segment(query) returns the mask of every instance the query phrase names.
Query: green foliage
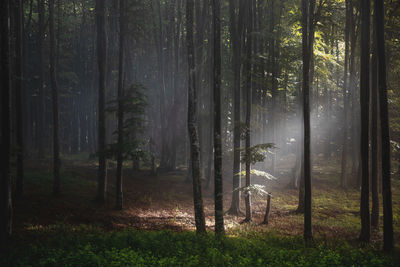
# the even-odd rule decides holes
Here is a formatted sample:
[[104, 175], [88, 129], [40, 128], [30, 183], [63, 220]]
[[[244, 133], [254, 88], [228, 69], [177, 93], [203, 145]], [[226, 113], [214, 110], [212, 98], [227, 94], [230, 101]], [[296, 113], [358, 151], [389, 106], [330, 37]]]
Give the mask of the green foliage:
[[[7, 266], [150, 266], [398, 266], [400, 258], [391, 256], [385, 256], [369, 248], [359, 249], [343, 243], [333, 246], [324, 245], [318, 241], [311, 247], [305, 247], [301, 238], [285, 237], [278, 237], [274, 235], [265, 235], [255, 234], [247, 238], [239, 237], [233, 237], [215, 238], [214, 235], [198, 236], [192, 232], [176, 233], [168, 231], [161, 231], [157, 232], [128, 230], [117, 232], [104, 232], [96, 228], [86, 226], [76, 227], [61, 225], [54, 227], [25, 233], [25, 236], [18, 236], [10, 246], [8, 252], [0, 256], [0, 266]], [[31, 240], [27, 245], [26, 240]]]
[[271, 194], [269, 193], [265, 190], [265, 186], [264, 185], [256, 184], [251, 184], [251, 185], [246, 187], [246, 186], [236, 189], [234, 190], [239, 190], [243, 192], [244, 192], [245, 195], [254, 195], [262, 197], [269, 195]]
[[[118, 151], [122, 151], [124, 158], [134, 159], [138, 160], [147, 158], [147, 153], [142, 149], [146, 142], [140, 135], [143, 134], [145, 118], [144, 120], [145, 109], [147, 105], [147, 99], [144, 93], [146, 89], [142, 84], [133, 84], [125, 90], [124, 95], [121, 102], [122, 102], [124, 114], [124, 125], [122, 133], [124, 141], [122, 145], [120, 146], [116, 143], [108, 145], [107, 156], [110, 158], [116, 158]], [[108, 102], [107, 112], [117, 112], [118, 108], [118, 99]], [[118, 135], [118, 130], [112, 134]]]
[[253, 146], [249, 148], [248, 153], [246, 153], [246, 149], [245, 148], [241, 148], [241, 163], [246, 163], [248, 159], [250, 163], [253, 164], [264, 161], [268, 152], [270, 152], [267, 150], [275, 148], [275, 145], [272, 143], [266, 143], [262, 144], [258, 144]]

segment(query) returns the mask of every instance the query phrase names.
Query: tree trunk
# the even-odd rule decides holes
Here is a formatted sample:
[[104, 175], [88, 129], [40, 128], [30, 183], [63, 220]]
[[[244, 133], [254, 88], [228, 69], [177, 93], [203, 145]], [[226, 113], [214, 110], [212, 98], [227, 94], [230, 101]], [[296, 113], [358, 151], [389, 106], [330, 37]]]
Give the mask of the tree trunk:
[[0, 81], [1, 95], [1, 114], [2, 118], [1, 123], [1, 140], [0, 179], [0, 244], [5, 244], [11, 235], [12, 231], [12, 212], [11, 191], [10, 158], [11, 129], [10, 112], [10, 96], [11, 92], [10, 87], [10, 50], [9, 5], [9, 1], [5, 0], [0, 2], [0, 30], [1, 36], [0, 67], [1, 77]]
[[361, 32], [361, 55], [360, 86], [361, 119], [361, 144], [360, 142], [361, 150], [361, 198], [360, 205], [361, 221], [361, 226], [360, 241], [365, 242], [370, 242], [370, 223], [369, 200], [369, 132], [369, 78], [370, 48], [370, 0], [361, 0], [361, 7], [362, 25]]
[[107, 57], [107, 43], [105, 19], [106, 11], [105, 0], [96, 0], [96, 12], [97, 34], [97, 56], [99, 75], [98, 110], [98, 150], [99, 158], [98, 181], [98, 185], [97, 200], [101, 203], [105, 202], [107, 190], [107, 175], [106, 156], [105, 152], [106, 148], [105, 102], [106, 79]]
[[23, 33], [23, 0], [15, 0], [14, 4], [15, 26], [15, 33], [16, 37], [15, 52], [16, 57], [15, 70], [15, 90], [16, 94], [15, 98], [16, 118], [16, 135], [17, 157], [16, 189], [16, 197], [21, 199], [23, 192], [24, 170], [24, 119], [24, 113], [23, 98], [24, 94], [23, 81], [24, 77], [23, 68], [23, 40], [24, 42]]
[[187, 26], [187, 41], [188, 59], [189, 75], [188, 98], [188, 128], [190, 141], [191, 163], [193, 190], [195, 217], [196, 231], [198, 234], [202, 234], [206, 233], [205, 223], [205, 219], [202, 196], [202, 192], [200, 176], [200, 158], [199, 141], [197, 125], [197, 110], [196, 84], [195, 73], [196, 75], [194, 53], [193, 30], [193, 0], [187, 0], [186, 12]]
[[384, 10], [383, 1], [375, 0], [376, 26], [377, 49], [378, 65], [379, 95], [379, 99], [382, 140], [382, 185], [383, 207], [383, 218], [384, 240], [384, 250], [389, 251], [394, 250], [393, 225], [392, 199], [390, 173], [391, 175], [390, 156], [390, 142], [389, 129], [388, 106], [386, 72], [385, 40], [384, 35]]
[[120, 28], [119, 39], [119, 59], [118, 82], [118, 145], [117, 143], [118, 150], [117, 161], [116, 184], [116, 209], [121, 210], [123, 209], [123, 187], [122, 183], [123, 177], [122, 178], [123, 153], [124, 131], [124, 110], [123, 106], [124, 88], [124, 83], [123, 79], [124, 75], [124, 55], [125, 21], [125, 0], [119, 0], [120, 9], [119, 14], [119, 24]]
[[347, 116], [348, 104], [348, 96], [347, 92], [348, 88], [348, 70], [349, 48], [350, 22], [350, 8], [349, 1], [351, 0], [346, 0], [346, 11], [345, 34], [345, 55], [344, 64], [343, 87], [343, 131], [342, 148], [341, 171], [341, 188], [347, 188], [347, 156], [348, 152], [347, 148], [348, 132], [347, 134], [348, 126]]
[[50, 25], [49, 23], [50, 31], [50, 77], [52, 89], [53, 115], [53, 170], [54, 180], [53, 189], [53, 193], [57, 195], [60, 193], [60, 168], [59, 145], [59, 121], [58, 88], [56, 74], [56, 42], [54, 22], [54, 0], [50, 0], [49, 5], [49, 15]]
[[[371, 87], [370, 85], [371, 94], [370, 98], [371, 104], [371, 164], [371, 192], [372, 200], [371, 223], [371, 227], [374, 229], [378, 229], [379, 217], [379, 203], [378, 180], [378, 148], [377, 129], [378, 107], [378, 98], [377, 69], [376, 46], [376, 32], [374, 32], [373, 48], [371, 62]], [[377, 18], [374, 16], [374, 20]]]
[[241, 118], [240, 110], [241, 104], [240, 79], [241, 57], [241, 50], [243, 23], [243, 18], [242, 14], [243, 10], [243, 0], [240, 0], [239, 15], [236, 15], [235, 6], [235, 0], [230, 0], [229, 4], [230, 20], [230, 33], [232, 41], [233, 51], [233, 66], [232, 66], [234, 74], [234, 93], [233, 91], [234, 99], [234, 114], [233, 153], [233, 186], [231, 206], [228, 213], [234, 215], [240, 215], [240, 190], [239, 190], [241, 182], [240, 167], [240, 130]]
[[263, 224], [268, 224], [269, 222], [269, 217], [271, 206], [271, 195], [269, 194], [268, 193], [267, 198], [266, 210], [263, 222]]
[[214, 43], [213, 48], [214, 59], [213, 70], [214, 75], [213, 78], [213, 92], [214, 96], [213, 100], [214, 114], [213, 118], [214, 122], [214, 178], [215, 184], [214, 188], [215, 208], [215, 233], [218, 235], [224, 234], [223, 202], [223, 189], [222, 166], [222, 155], [221, 132], [221, 26], [220, 17], [221, 5], [220, 0], [213, 0], [213, 28], [214, 34], [213, 39]]
[[[247, 18], [246, 16], [247, 21], [246, 52], [247, 50], [246, 67], [246, 135], [245, 139], [246, 167], [246, 186], [247, 188], [251, 186], [251, 164], [250, 159], [251, 133], [250, 129], [252, 100], [252, 85], [251, 81], [252, 79], [251, 75], [252, 43], [252, 28], [253, 24], [252, 17], [252, 5], [248, 4]], [[251, 202], [251, 195], [248, 190], [245, 197], [246, 215], [245, 221], [248, 222], [252, 221]]]
[[39, 73], [39, 97], [37, 122], [36, 139], [38, 149], [38, 153], [40, 158], [44, 158], [44, 154], [45, 150], [44, 145], [46, 139], [47, 133], [45, 123], [46, 125], [45, 114], [46, 109], [45, 104], [45, 99], [46, 97], [44, 85], [44, 59], [43, 50], [44, 44], [43, 46], [45, 35], [45, 5], [44, 0], [38, 0], [39, 25], [38, 38], [38, 55], [39, 59], [38, 63]]
[[304, 154], [303, 158], [304, 174], [304, 239], [309, 242], [312, 238], [311, 194], [311, 170], [310, 147], [310, 114], [309, 91], [309, 86], [310, 80], [309, 76], [310, 68], [310, 57], [311, 59], [313, 37], [310, 35], [314, 33], [311, 26], [313, 23], [313, 17], [315, 2], [315, 0], [302, 0], [302, 32], [303, 78], [303, 108], [304, 130], [304, 148], [303, 152]]

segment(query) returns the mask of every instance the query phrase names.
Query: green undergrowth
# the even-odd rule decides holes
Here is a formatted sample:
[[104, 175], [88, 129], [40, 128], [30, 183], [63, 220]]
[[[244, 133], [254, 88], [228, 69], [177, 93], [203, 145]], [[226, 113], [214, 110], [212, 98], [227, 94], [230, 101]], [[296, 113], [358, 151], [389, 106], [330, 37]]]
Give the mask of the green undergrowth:
[[255, 233], [244, 237], [233, 237], [215, 238], [213, 234], [198, 236], [193, 232], [149, 231], [128, 230], [111, 232], [105, 232], [95, 227], [85, 226], [56, 225], [56, 226], [36, 228], [17, 235], [11, 243], [6, 252], [0, 255], [0, 266], [7, 266], [399, 266], [400, 259], [390, 255], [385, 255], [368, 247], [361, 248], [355, 247], [344, 242], [335, 242], [331, 244], [316, 241], [313, 245], [306, 247], [300, 237], [282, 237], [272, 234], [263, 235]]

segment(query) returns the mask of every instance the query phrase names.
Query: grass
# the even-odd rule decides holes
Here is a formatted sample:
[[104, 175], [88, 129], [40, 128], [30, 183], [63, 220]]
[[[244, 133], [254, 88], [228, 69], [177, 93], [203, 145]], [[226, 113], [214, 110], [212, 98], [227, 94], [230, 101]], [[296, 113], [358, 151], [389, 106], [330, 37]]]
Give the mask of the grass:
[[[227, 238], [215, 239], [212, 233], [202, 237], [194, 235], [193, 208], [190, 183], [184, 183], [185, 177], [174, 173], [155, 178], [137, 173], [126, 172], [125, 210], [121, 212], [113, 210], [113, 180], [109, 181], [110, 202], [105, 206], [99, 206], [92, 201], [96, 191], [96, 169], [83, 160], [86, 155], [67, 160], [61, 172], [62, 196], [52, 196], [52, 176], [50, 168], [45, 166], [27, 169], [25, 181], [25, 195], [21, 203], [16, 203], [15, 216], [15, 233], [12, 243], [0, 257], [0, 266], [223, 266], [400, 266], [400, 257], [381, 254], [382, 240], [382, 208], [379, 231], [373, 231], [371, 245], [361, 247], [356, 240], [360, 231], [359, 205], [360, 191], [353, 189], [339, 189], [337, 172], [317, 170], [313, 183], [313, 227], [315, 242], [310, 248], [303, 245], [303, 215], [295, 213], [298, 201], [298, 191], [285, 187], [286, 180], [271, 183], [272, 193], [272, 209], [269, 226], [260, 225], [265, 209], [265, 200], [253, 198], [254, 223], [240, 225], [241, 217], [225, 216]], [[400, 180], [393, 179], [393, 207], [396, 253], [400, 248]], [[214, 225], [212, 191], [205, 191], [204, 196], [207, 226], [211, 229]], [[230, 194], [227, 190], [225, 204], [229, 206]], [[174, 229], [174, 232], [166, 231], [159, 229]], [[112, 179], [113, 170], [109, 172]]]
[[105, 232], [98, 228], [88, 226], [54, 225], [35, 229], [16, 236], [8, 250], [0, 259], [0, 265], [5, 266], [398, 266], [400, 262], [398, 257], [382, 254], [369, 247], [359, 248], [351, 246], [344, 242], [329, 243], [317, 241], [310, 246], [305, 246], [301, 237], [284, 237], [271, 234], [264, 235], [254, 232], [248, 233], [247, 237], [228, 237], [217, 239], [211, 234], [203, 236], [198, 236], [193, 232], [149, 231], [141, 231], [129, 230]]

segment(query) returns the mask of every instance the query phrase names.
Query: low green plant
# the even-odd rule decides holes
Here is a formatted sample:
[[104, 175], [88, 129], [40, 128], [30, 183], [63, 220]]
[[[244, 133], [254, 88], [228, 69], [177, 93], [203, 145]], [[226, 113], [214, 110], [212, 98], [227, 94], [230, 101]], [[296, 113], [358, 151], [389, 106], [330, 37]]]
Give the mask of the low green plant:
[[0, 266], [398, 266], [400, 262], [398, 257], [382, 254], [370, 248], [357, 248], [345, 243], [337, 243], [331, 246], [317, 241], [313, 247], [306, 247], [300, 237], [283, 237], [270, 234], [265, 235], [254, 233], [245, 237], [233, 237], [215, 238], [212, 234], [197, 236], [194, 232], [146, 231], [127, 230], [115, 232], [105, 232], [98, 228], [87, 226], [80, 227], [64, 225], [60, 225], [34, 231], [29, 231], [23, 235], [16, 236], [15, 239], [0, 258]]

